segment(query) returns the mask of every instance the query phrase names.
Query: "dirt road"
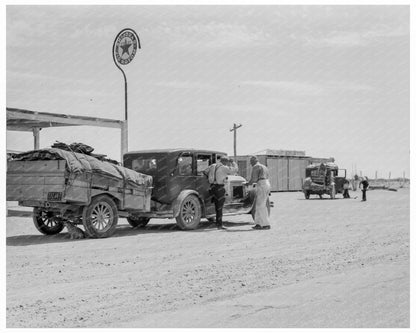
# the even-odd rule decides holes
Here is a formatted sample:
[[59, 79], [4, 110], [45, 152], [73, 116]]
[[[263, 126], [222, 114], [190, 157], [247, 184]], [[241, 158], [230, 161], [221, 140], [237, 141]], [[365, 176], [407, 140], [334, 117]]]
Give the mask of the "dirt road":
[[320, 200], [316, 197], [306, 201], [301, 193], [275, 193], [271, 195], [276, 207], [272, 211], [272, 230], [251, 230], [252, 221], [249, 215], [226, 218], [228, 231], [220, 231], [207, 224], [195, 231], [178, 231], [173, 220], [152, 220], [146, 229], [132, 230], [125, 219], [120, 219], [116, 235], [106, 239], [69, 240], [67, 233], [47, 237], [39, 234], [28, 217], [7, 217], [7, 327], [409, 327], [409, 189], [402, 189], [397, 192], [383, 191], [369, 191], [367, 203], [355, 199]]

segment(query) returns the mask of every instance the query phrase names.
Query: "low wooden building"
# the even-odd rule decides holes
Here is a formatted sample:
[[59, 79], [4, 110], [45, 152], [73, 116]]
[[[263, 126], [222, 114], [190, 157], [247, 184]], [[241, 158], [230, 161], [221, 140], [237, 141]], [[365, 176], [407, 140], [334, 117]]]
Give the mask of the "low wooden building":
[[[256, 154], [260, 162], [268, 167], [271, 186], [271, 191], [301, 191], [303, 182], [305, 175], [306, 166], [312, 163], [319, 163], [323, 162], [334, 161], [334, 158], [317, 158], [306, 156], [305, 151], [275, 150], [267, 149]], [[251, 155], [245, 155], [241, 156], [237, 156], [236, 161], [239, 168], [239, 175], [248, 179], [250, 178], [252, 168], [249, 160]]]

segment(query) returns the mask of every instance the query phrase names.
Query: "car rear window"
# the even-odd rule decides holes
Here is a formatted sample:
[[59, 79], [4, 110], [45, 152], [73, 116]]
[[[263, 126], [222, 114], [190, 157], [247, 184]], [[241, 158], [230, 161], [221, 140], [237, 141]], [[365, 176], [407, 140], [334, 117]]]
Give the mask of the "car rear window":
[[132, 161], [131, 168], [135, 171], [142, 173], [152, 173], [156, 171], [157, 169], [157, 160], [154, 158], [134, 158], [136, 159], [132, 159]]

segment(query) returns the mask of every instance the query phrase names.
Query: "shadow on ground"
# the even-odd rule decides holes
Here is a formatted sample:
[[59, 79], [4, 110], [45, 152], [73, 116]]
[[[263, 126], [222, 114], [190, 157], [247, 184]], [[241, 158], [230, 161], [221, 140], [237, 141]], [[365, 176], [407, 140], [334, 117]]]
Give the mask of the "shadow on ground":
[[[176, 223], [158, 224], [149, 224], [145, 227], [137, 228], [133, 228], [129, 226], [121, 225], [123, 226], [118, 226], [115, 232], [110, 238], [117, 237], [126, 237], [152, 233], [190, 232], [206, 232], [217, 231], [215, 223], [209, 222], [201, 223], [198, 229], [184, 231], [179, 228]], [[70, 239], [70, 235], [66, 232], [65, 232], [54, 235], [44, 235], [40, 234], [34, 235], [11, 236], [6, 238], [6, 246], [25, 246], [55, 243], [89, 241], [103, 241], [109, 238], [95, 239], [94, 238], [78, 239]], [[247, 222], [224, 222], [224, 226], [228, 228], [251, 225], [253, 223]], [[252, 231], [251, 227], [250, 230], [232, 230], [228, 229], [225, 231]]]

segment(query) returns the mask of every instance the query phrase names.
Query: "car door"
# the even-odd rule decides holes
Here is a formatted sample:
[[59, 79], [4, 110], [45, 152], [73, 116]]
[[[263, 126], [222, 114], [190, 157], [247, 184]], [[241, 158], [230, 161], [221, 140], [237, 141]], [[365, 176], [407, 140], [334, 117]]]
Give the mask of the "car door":
[[195, 190], [195, 177], [193, 157], [193, 152], [182, 152], [178, 157], [177, 161], [176, 172], [176, 184], [178, 188], [178, 193], [186, 189], [190, 189]]

